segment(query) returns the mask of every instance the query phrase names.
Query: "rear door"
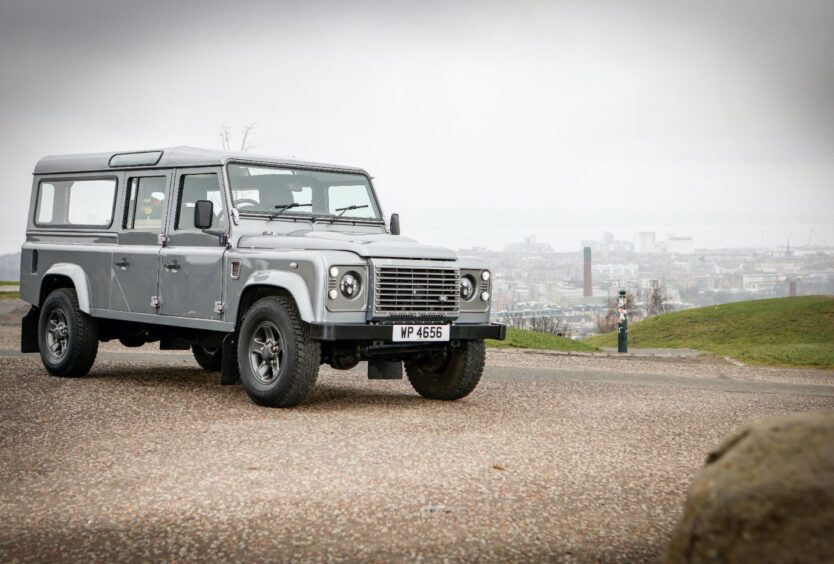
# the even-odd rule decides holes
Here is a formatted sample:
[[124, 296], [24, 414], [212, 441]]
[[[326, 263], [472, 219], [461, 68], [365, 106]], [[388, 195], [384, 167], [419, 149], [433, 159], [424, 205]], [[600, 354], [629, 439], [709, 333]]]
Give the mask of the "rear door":
[[161, 253], [160, 286], [160, 311], [161, 315], [216, 320], [222, 319], [222, 309], [218, 306], [222, 303], [223, 263], [226, 246], [221, 244], [218, 236], [205, 233], [194, 227], [194, 212], [196, 200], [211, 200], [214, 204], [214, 217], [212, 228], [228, 231], [228, 218], [221, 183], [221, 177], [219, 168], [193, 168], [176, 171], [174, 184], [176, 196], [168, 207], [171, 211], [167, 223], [167, 242]]
[[164, 231], [171, 185], [171, 171], [156, 170], [129, 172], [125, 176], [125, 191], [124, 206], [117, 218], [121, 224], [118, 236], [118, 248], [112, 253], [110, 305], [111, 310], [138, 313], [158, 313], [154, 303], [158, 293], [161, 243], [160, 237]]

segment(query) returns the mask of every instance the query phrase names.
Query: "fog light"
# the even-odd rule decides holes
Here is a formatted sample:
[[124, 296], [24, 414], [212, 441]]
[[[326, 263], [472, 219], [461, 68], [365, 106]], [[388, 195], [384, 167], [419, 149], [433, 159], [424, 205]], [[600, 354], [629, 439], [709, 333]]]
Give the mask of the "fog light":
[[338, 296], [338, 292], [334, 289], [331, 289], [328, 294], [328, 295], [331, 300], [335, 300]]
[[339, 274], [339, 270], [337, 267], [333, 266], [331, 268], [330, 266], [329, 272], [330, 276], [335, 278]]
[[490, 273], [488, 270], [484, 270], [481, 274], [481, 277], [483, 281], [488, 281], [490, 278]]
[[484, 291], [484, 292], [481, 293], [481, 300], [485, 302], [489, 300], [490, 296], [489, 292]]

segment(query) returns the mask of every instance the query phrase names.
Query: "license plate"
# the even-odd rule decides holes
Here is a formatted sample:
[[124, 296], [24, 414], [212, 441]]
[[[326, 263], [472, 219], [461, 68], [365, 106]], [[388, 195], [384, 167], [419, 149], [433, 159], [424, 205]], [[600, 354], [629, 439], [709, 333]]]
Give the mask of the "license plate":
[[408, 325], [393, 325], [393, 335], [392, 340], [395, 342], [422, 342], [449, 341], [450, 335], [450, 325], [421, 325], [412, 324]]

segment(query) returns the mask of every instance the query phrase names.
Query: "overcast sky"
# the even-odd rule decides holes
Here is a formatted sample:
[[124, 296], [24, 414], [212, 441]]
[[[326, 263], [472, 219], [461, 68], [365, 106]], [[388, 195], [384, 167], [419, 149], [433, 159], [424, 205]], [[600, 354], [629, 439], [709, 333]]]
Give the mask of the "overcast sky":
[[401, 213], [404, 235], [457, 248], [477, 245], [494, 248], [532, 233], [561, 251], [578, 249], [581, 238], [599, 238], [605, 229], [624, 240], [643, 230], [694, 236], [696, 246], [763, 245], [806, 244], [811, 227], [834, 245], [834, 1], [675, 2], [364, 2], [159, 2], [0, 0], [0, 194], [3, 198], [0, 252], [17, 251], [24, 238], [32, 168], [41, 155], [185, 145], [219, 148], [218, 125], [225, 120], [235, 129], [254, 121], [256, 152], [361, 166], [373, 173], [384, 211]]

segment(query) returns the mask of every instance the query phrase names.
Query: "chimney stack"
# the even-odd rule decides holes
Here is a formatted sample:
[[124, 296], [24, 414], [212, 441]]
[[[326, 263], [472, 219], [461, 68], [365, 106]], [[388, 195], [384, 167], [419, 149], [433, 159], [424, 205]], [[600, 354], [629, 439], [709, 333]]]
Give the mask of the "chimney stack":
[[590, 297], [593, 295], [592, 286], [591, 253], [591, 247], [584, 247], [584, 267], [583, 290], [583, 297]]

